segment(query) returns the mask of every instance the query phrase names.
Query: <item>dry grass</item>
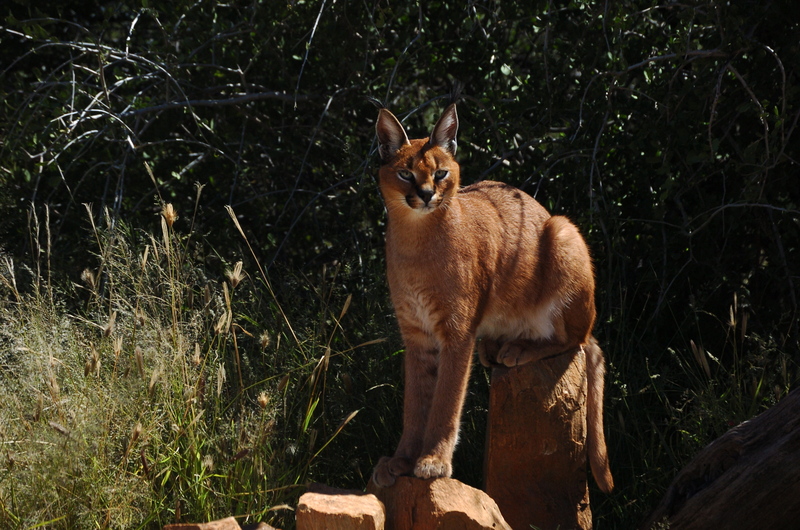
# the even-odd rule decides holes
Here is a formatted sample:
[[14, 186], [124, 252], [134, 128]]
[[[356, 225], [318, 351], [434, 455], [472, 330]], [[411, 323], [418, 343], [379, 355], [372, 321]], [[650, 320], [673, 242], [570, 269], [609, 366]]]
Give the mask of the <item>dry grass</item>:
[[[154, 527], [181, 519], [205, 520], [236, 514], [251, 520], [280, 520], [281, 506], [300, 492], [313, 461], [356, 414], [355, 410], [326, 435], [317, 427], [323, 407], [319, 406], [332, 356], [347, 356], [354, 348], [334, 349], [347, 307], [329, 315], [336, 323], [323, 337], [309, 331], [300, 339], [274, 296], [265, 303], [257, 297], [269, 280], [262, 271], [260, 287], [238, 261], [215, 282], [187, 256], [189, 235], [178, 235], [175, 208], [165, 205], [159, 237], [118, 227], [92, 225], [98, 250], [78, 282], [59, 292], [43, 275], [4, 259], [2, 275], [6, 297], [2, 305], [0, 376], [0, 525], [4, 528], [121, 528]], [[19, 288], [20, 277], [32, 278], [27, 295]], [[43, 260], [39, 270], [49, 270], [49, 259]]]

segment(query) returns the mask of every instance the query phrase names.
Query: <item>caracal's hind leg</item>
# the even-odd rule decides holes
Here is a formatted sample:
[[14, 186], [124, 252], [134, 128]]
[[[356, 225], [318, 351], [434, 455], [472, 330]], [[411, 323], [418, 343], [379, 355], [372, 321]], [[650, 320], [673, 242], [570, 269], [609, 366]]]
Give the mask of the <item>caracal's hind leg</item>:
[[502, 344], [497, 353], [495, 364], [501, 366], [512, 367], [534, 362], [561, 354], [574, 349], [580, 345], [548, 341], [524, 339], [516, 339]]
[[496, 366], [498, 365], [497, 356], [500, 350], [503, 345], [500, 341], [488, 338], [482, 338], [477, 345], [477, 351], [479, 360], [482, 366], [487, 368]]
[[560, 342], [525, 339], [518, 339], [506, 341], [484, 338], [479, 343], [477, 349], [479, 360], [484, 367], [512, 367], [525, 364], [547, 358], [574, 349], [575, 345], [570, 345]]

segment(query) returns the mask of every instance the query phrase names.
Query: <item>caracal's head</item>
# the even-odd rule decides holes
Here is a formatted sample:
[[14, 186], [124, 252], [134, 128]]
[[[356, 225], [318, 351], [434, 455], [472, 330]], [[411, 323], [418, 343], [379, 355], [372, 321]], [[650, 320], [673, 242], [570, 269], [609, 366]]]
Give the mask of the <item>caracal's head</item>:
[[458, 189], [460, 177], [459, 166], [455, 160], [458, 121], [455, 104], [451, 104], [444, 112], [434, 127], [430, 138], [409, 140], [401, 124], [391, 112], [385, 109], [380, 110], [376, 126], [379, 149], [382, 164], [379, 172], [381, 192], [390, 215], [417, 215], [422, 216], [438, 211], [443, 211]]

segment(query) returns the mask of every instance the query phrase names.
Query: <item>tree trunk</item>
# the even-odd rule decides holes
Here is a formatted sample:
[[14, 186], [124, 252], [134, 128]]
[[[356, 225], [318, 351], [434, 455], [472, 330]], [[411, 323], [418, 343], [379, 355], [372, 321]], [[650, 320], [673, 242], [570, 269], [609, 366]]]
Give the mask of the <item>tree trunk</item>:
[[542, 529], [588, 529], [592, 526], [587, 482], [586, 423], [586, 359], [583, 351], [579, 349], [550, 358], [509, 369], [495, 368], [492, 374], [485, 463], [485, 490], [497, 503], [504, 517], [512, 528], [529, 528], [531, 524]]
[[667, 527], [671, 530], [765, 528], [773, 530], [798, 528], [798, 516], [800, 509], [800, 389], [796, 389], [772, 408], [732, 429], [705, 448], [677, 475], [663, 499], [642, 527], [647, 530]]

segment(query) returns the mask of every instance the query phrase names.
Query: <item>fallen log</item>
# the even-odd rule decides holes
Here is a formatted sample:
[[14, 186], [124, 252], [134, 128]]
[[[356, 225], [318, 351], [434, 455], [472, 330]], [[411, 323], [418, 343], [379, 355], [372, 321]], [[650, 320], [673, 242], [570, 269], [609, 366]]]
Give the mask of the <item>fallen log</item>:
[[800, 509], [800, 389], [796, 389], [777, 404], [760, 415], [733, 428], [705, 448], [676, 476], [663, 499], [640, 528], [648, 530], [667, 527], [672, 530], [766, 528], [773, 530], [797, 528]]

